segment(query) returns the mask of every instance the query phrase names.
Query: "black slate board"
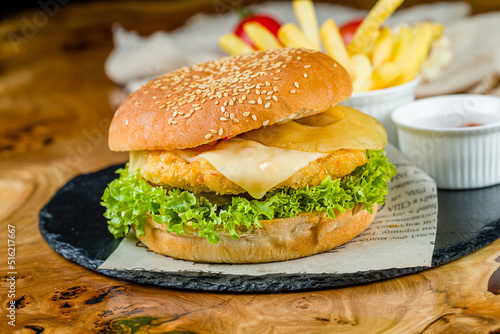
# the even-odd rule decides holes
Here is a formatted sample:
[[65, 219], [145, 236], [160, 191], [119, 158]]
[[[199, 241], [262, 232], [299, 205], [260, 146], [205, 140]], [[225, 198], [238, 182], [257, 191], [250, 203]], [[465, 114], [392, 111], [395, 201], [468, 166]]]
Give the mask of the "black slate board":
[[[118, 176], [113, 172], [121, 166], [110, 167], [95, 173], [77, 176], [60, 189], [40, 213], [39, 229], [44, 238], [53, 249], [65, 258], [94, 271], [110, 276], [139, 283], [151, 284], [162, 287], [209, 291], [246, 292], [261, 292], [292, 291], [309, 289], [332, 288], [367, 283], [417, 272], [427, 269], [423, 267], [360, 272], [352, 274], [277, 274], [260, 276], [238, 275], [210, 274], [196, 272], [174, 273], [164, 273], [141, 271], [122, 271], [97, 269], [120, 243], [107, 230], [106, 220], [103, 216], [104, 208], [99, 205], [101, 196], [107, 184]], [[500, 237], [500, 185], [475, 190], [453, 191], [438, 190], [438, 222], [435, 248], [432, 263], [433, 267], [452, 261], [485, 246]]]

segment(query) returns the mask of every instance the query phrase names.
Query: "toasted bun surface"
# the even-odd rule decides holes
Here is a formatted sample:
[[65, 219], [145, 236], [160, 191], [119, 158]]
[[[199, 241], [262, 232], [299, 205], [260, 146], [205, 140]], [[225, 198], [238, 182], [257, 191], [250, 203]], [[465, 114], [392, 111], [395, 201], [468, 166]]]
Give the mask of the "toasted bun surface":
[[129, 96], [118, 109], [112, 121], [109, 132], [109, 145], [112, 150], [119, 151], [146, 150], [166, 150], [190, 148], [209, 143], [225, 137], [232, 137], [248, 131], [272, 124], [319, 113], [346, 99], [351, 95], [352, 85], [347, 72], [330, 57], [320, 52], [304, 49], [283, 48], [275, 50], [256, 52], [234, 57], [228, 57], [176, 70], [151, 81]]
[[255, 228], [241, 236], [239, 240], [235, 240], [227, 235], [220, 235], [220, 240], [216, 246], [194, 233], [186, 234], [166, 233], [161, 226], [149, 218], [146, 223], [145, 234], [138, 239], [154, 252], [181, 259], [200, 262], [223, 263], [258, 263], [288, 260], [316, 254], [330, 250], [347, 242], [363, 232], [372, 222], [376, 213], [376, 204], [372, 214], [358, 207], [337, 215], [335, 219], [329, 219], [325, 213], [304, 213], [294, 218], [278, 219], [266, 221], [261, 221], [262, 228]]

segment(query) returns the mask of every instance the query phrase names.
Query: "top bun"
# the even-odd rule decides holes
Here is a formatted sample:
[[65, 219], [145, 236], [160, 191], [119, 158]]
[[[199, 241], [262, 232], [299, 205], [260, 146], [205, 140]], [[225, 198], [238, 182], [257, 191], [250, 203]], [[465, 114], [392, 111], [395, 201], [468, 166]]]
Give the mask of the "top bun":
[[166, 150], [192, 148], [227, 137], [232, 137], [251, 130], [270, 125], [319, 113], [347, 99], [352, 94], [352, 86], [349, 76], [343, 67], [330, 57], [320, 52], [306, 49], [283, 48], [269, 51], [255, 52], [234, 57], [226, 57], [173, 71], [149, 82], [128, 97], [118, 109], [111, 123], [109, 135], [109, 147], [115, 151], [152, 150]]

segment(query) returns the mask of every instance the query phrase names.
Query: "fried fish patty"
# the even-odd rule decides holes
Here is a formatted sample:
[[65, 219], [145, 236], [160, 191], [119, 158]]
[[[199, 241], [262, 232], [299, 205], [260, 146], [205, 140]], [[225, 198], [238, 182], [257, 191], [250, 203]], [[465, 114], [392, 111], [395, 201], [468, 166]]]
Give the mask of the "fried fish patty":
[[[141, 152], [142, 163], [140, 169], [140, 174], [146, 181], [158, 185], [176, 187], [196, 193], [203, 192], [214, 192], [221, 195], [230, 194], [240, 194], [246, 191], [217, 170], [206, 160], [202, 158], [190, 162], [177, 151], [145, 151]], [[365, 150], [338, 150], [323, 158], [319, 158], [297, 172], [289, 178], [275, 186], [273, 190], [285, 187], [300, 188], [308, 186], [316, 186], [328, 176], [333, 179], [339, 178], [349, 174], [357, 167], [366, 164], [367, 159]]]

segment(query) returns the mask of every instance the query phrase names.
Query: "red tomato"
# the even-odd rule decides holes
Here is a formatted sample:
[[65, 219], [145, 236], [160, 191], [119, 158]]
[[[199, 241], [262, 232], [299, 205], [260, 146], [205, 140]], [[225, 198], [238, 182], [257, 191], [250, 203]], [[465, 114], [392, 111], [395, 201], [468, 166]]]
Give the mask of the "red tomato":
[[348, 45], [352, 39], [356, 31], [362, 22], [363, 20], [362, 18], [360, 19], [356, 19], [349, 21], [342, 25], [339, 29], [345, 45]]
[[235, 29], [235, 34], [242, 38], [244, 41], [253, 47], [256, 48], [248, 36], [243, 29], [243, 25], [248, 22], [257, 22], [261, 24], [266, 28], [274, 35], [277, 37], [279, 28], [282, 26], [277, 20], [270, 16], [263, 14], [253, 14], [249, 16], [242, 19]]

